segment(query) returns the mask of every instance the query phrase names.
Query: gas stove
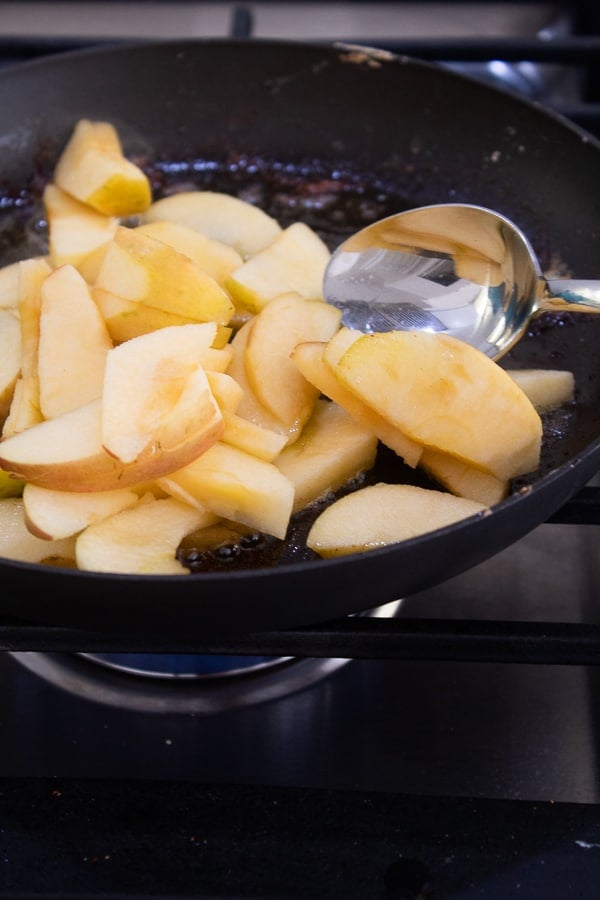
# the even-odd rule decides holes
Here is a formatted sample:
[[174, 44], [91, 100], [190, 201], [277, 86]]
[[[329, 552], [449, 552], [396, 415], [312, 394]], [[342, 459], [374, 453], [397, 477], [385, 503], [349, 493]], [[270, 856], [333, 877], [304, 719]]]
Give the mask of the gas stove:
[[[551, 520], [491, 560], [431, 590], [349, 619], [297, 630], [203, 640], [145, 633], [114, 635], [0, 620], [0, 897], [77, 898], [157, 897], [397, 900], [431, 898], [595, 898], [600, 877], [599, 693], [600, 633], [600, 481], [597, 477]], [[405, 3], [82, 3], [0, 3], [0, 65], [87, 45], [133, 38], [212, 36], [262, 37], [363, 42], [437, 62], [526, 95], [600, 136], [600, 19], [595, 4]]]

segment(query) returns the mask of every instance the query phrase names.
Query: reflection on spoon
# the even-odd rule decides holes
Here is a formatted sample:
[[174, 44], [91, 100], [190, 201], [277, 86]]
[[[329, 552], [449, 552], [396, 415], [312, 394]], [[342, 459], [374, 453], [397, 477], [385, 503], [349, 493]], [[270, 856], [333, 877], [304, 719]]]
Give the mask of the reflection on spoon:
[[509, 350], [523, 334], [533, 316], [548, 310], [561, 311], [600, 312], [600, 280], [544, 279], [535, 254], [527, 239], [517, 226], [504, 216], [483, 207], [465, 204], [439, 204], [407, 211], [376, 222], [347, 239], [332, 255], [324, 276], [324, 295], [326, 300], [342, 310], [344, 324], [361, 331], [414, 330], [443, 331], [473, 345], [496, 360]]

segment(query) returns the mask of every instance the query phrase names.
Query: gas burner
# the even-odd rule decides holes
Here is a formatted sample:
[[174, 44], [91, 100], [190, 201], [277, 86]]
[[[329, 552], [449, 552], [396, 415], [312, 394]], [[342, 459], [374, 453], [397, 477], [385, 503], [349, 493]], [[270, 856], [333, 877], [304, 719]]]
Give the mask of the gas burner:
[[[160, 713], [210, 714], [254, 705], [283, 697], [313, 685], [352, 661], [344, 658], [315, 658], [138, 653], [82, 653], [11, 652], [11, 656], [27, 669], [51, 684], [81, 698], [109, 706], [141, 712]], [[391, 618], [397, 614], [402, 601], [398, 600], [365, 612], [360, 615], [379, 618]]]

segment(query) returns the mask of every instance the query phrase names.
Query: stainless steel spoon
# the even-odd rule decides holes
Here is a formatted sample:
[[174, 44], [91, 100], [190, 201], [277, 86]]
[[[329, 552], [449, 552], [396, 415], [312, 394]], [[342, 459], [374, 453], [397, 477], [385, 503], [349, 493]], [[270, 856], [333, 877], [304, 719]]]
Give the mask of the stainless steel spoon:
[[513, 222], [490, 209], [468, 204], [439, 204], [410, 210], [378, 221], [355, 234], [334, 251], [326, 269], [323, 286], [325, 299], [342, 310], [344, 324], [364, 332], [410, 329], [445, 332], [473, 345], [493, 359], [498, 359], [512, 347], [524, 333], [532, 317], [546, 310], [600, 313], [600, 280], [546, 279], [542, 274], [538, 260], [527, 238]]

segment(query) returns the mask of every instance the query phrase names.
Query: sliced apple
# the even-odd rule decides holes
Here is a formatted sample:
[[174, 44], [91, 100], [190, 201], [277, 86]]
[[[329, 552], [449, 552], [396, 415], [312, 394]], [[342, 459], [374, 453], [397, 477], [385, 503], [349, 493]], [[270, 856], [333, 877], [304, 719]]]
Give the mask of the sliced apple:
[[256, 313], [275, 297], [290, 291], [297, 292], [306, 299], [323, 300], [322, 286], [325, 269], [330, 257], [328, 248], [314, 230], [304, 223], [296, 222], [281, 232], [272, 243], [254, 255], [228, 277], [225, 284], [233, 299], [251, 312]]
[[453, 494], [480, 502], [489, 507], [505, 499], [509, 492], [509, 482], [497, 478], [493, 475], [469, 465], [457, 458], [441, 452], [425, 448], [418, 464], [441, 485]]
[[310, 301], [291, 291], [275, 298], [256, 315], [248, 335], [244, 358], [246, 377], [253, 392], [261, 404], [289, 429], [300, 429], [309, 419], [318, 395], [318, 389], [305, 378], [290, 356], [295, 346], [302, 341], [327, 341], [338, 330], [341, 320], [341, 311], [322, 301]]
[[113, 344], [103, 319], [92, 298], [87, 284], [74, 266], [67, 264], [54, 270], [44, 281], [41, 287], [40, 331], [38, 354], [38, 373], [41, 411], [45, 419], [52, 418], [83, 405], [101, 396], [107, 355]]
[[135, 229], [119, 226], [112, 241], [108, 243], [97, 274], [94, 286], [130, 301], [140, 302], [165, 311], [197, 321], [214, 321], [226, 325], [233, 315], [234, 306], [226, 291], [209, 275], [200, 269], [191, 259], [167, 244]]
[[126, 217], [142, 213], [150, 206], [152, 199], [150, 182], [142, 170], [125, 157], [117, 130], [108, 122], [79, 119], [55, 166], [54, 179], [57, 185], [73, 197], [107, 216]]
[[43, 196], [49, 239], [49, 255], [51, 266], [57, 267], [67, 263], [78, 266], [94, 252], [107, 243], [113, 237], [118, 225], [118, 219], [113, 216], [106, 216], [72, 197], [55, 184], [51, 183], [46, 186]]
[[307, 546], [322, 557], [334, 557], [371, 550], [419, 536], [481, 513], [486, 509], [486, 505], [441, 491], [426, 489], [410, 485], [378, 483], [358, 490], [339, 499], [321, 513], [312, 525], [307, 538]]
[[78, 568], [83, 570], [129, 574], [151, 574], [184, 575], [190, 573], [176, 558], [176, 551], [183, 537], [202, 525], [203, 513], [173, 498], [143, 500], [133, 508], [124, 510], [86, 528], [76, 539], [76, 558]]
[[272, 242], [282, 230], [278, 222], [254, 204], [224, 193], [207, 191], [189, 191], [177, 193], [154, 202], [143, 216], [144, 222], [167, 221], [186, 226], [200, 232], [208, 237], [232, 246], [245, 259], [254, 255]]
[[279, 432], [275, 432], [258, 425], [231, 412], [224, 410], [223, 414], [224, 428], [221, 440], [225, 443], [243, 450], [247, 453], [269, 462], [275, 460], [287, 443], [287, 437]]
[[165, 450], [183, 446], [207, 423], [214, 423], [222, 418], [202, 365], [203, 351], [209, 348], [217, 331], [215, 322], [165, 328], [122, 343], [107, 354], [102, 400], [102, 446], [114, 457], [125, 463], [133, 463], [142, 453], [164, 454]]
[[44, 258], [35, 258], [19, 262], [18, 308], [21, 336], [21, 371], [15, 387], [9, 413], [3, 425], [3, 437], [15, 434], [41, 421], [43, 417], [40, 408], [38, 365], [38, 357], [40, 326], [41, 288], [45, 279], [52, 270]]
[[225, 371], [221, 371], [207, 370], [207, 377], [212, 391], [216, 401], [223, 412], [236, 413], [243, 395], [243, 389], [233, 377]]
[[227, 277], [244, 262], [239, 252], [230, 245], [212, 238], [190, 227], [165, 220], [158, 220], [136, 227], [138, 232], [146, 234], [171, 246], [176, 250], [192, 259], [199, 267], [223, 286]]
[[283, 539], [286, 533], [294, 501], [294, 488], [292, 482], [272, 463], [267, 462], [245, 452], [241, 449], [218, 442], [187, 466], [158, 482], [165, 490], [169, 490], [169, 483], [174, 483], [221, 517], [243, 524], [267, 534]]
[[441, 333], [391, 331], [364, 335], [354, 342], [339, 360], [335, 372], [344, 386], [415, 442], [451, 455], [504, 481], [533, 470], [539, 465], [542, 433], [540, 416], [524, 393], [499, 365], [466, 343]]
[[0, 556], [6, 558], [23, 562], [38, 563], [54, 560], [59, 560], [72, 564], [75, 558], [75, 542], [73, 538], [54, 541], [44, 540], [33, 535], [28, 529], [25, 522], [23, 498], [7, 498], [0, 501]]
[[9, 309], [0, 309], [0, 425], [4, 422], [9, 411], [15, 387], [21, 368], [21, 330], [18, 318], [14, 312]]
[[298, 511], [327, 493], [335, 490], [373, 467], [377, 450], [377, 439], [373, 432], [357, 423], [348, 413], [336, 404], [325, 400], [318, 400], [312, 416], [298, 441], [284, 449], [277, 458], [275, 463], [280, 470], [294, 484], [295, 496], [293, 511]]
[[0, 309], [15, 309], [18, 304], [20, 269], [19, 261], [0, 267]]
[[324, 360], [324, 355], [327, 345], [323, 342], [308, 342], [297, 345], [292, 353], [291, 358], [307, 380], [314, 384], [319, 391], [345, 409], [363, 428], [372, 430], [379, 440], [391, 449], [411, 467], [415, 468], [422, 454], [422, 445], [411, 440], [374, 410], [345, 388]]
[[573, 401], [575, 392], [575, 379], [573, 374], [570, 370], [547, 369], [514, 369], [507, 372], [528, 397], [538, 412], [543, 414], [562, 405]]
[[237, 414], [264, 428], [286, 435], [288, 440], [292, 441], [298, 437], [300, 431], [293, 426], [289, 429], [269, 411], [256, 397], [246, 375], [245, 355], [248, 338], [254, 323], [254, 317], [241, 326], [235, 334], [231, 343], [232, 357], [227, 372], [238, 384], [242, 389], [243, 393], [237, 409]]
[[0, 442], [0, 466], [6, 471], [30, 483], [55, 490], [70, 491], [103, 491], [126, 487], [154, 480], [186, 465], [214, 443], [222, 433], [223, 426], [221, 413], [210, 409], [211, 417], [198, 423], [197, 430], [187, 435], [185, 441], [175, 446], [163, 446], [158, 453], [152, 441], [134, 462], [126, 464], [112, 456], [102, 447], [102, 401], [98, 400], [56, 418], [44, 421]]
[[87, 492], [68, 492], [51, 490], [27, 483], [23, 491], [24, 514], [27, 526], [30, 532], [41, 539], [56, 540], [76, 535], [90, 525], [122, 510], [136, 505], [140, 497], [135, 491], [125, 488], [109, 491]]
[[177, 315], [155, 307], [148, 306], [144, 303], [126, 300], [108, 291], [94, 287], [91, 290], [92, 296], [104, 320], [112, 341], [116, 344], [165, 327], [195, 323], [197, 320]]

